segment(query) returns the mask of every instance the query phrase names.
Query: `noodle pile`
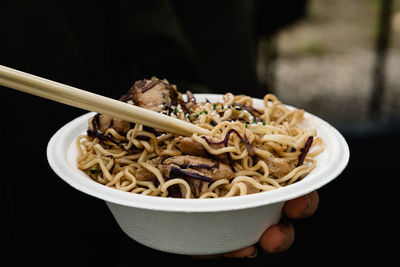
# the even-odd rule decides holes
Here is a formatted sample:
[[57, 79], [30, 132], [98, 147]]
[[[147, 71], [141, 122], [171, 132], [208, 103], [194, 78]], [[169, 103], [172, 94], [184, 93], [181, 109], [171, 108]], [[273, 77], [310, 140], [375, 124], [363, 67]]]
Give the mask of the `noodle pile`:
[[[315, 157], [323, 151], [323, 142], [314, 129], [303, 129], [299, 127], [305, 112], [300, 109], [290, 109], [284, 105], [272, 94], [265, 95], [263, 108], [255, 108], [251, 97], [243, 95], [224, 94], [222, 103], [198, 102], [191, 93], [187, 91], [187, 101], [183, 101], [183, 96], [176, 91], [176, 87], [163, 80], [153, 78], [135, 83], [128, 94], [119, 99], [131, 104], [136, 104], [195, 124], [210, 130], [211, 136], [194, 134], [190, 137], [183, 137], [135, 124], [125, 122], [103, 116], [99, 114], [89, 119], [88, 134], [77, 137], [76, 143], [78, 151], [77, 163], [79, 168], [97, 182], [116, 189], [144, 195], [183, 198], [214, 198], [238, 196], [267, 191], [289, 185], [302, 179], [316, 167]], [[143, 103], [139, 97], [158, 93], [158, 90], [169, 90], [172, 101], [166, 101], [150, 108], [149, 102]]]

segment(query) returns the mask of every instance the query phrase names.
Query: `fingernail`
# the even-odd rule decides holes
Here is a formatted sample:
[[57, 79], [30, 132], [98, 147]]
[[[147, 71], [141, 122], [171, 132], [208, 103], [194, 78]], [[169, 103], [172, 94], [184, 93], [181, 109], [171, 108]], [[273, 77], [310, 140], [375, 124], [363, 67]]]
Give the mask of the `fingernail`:
[[277, 248], [276, 252], [281, 252], [287, 250], [292, 244], [294, 240], [294, 231], [293, 226], [289, 223], [288, 222], [280, 225], [280, 228], [282, 236], [282, 241], [281, 245]]
[[281, 231], [282, 237], [282, 242], [280, 246], [276, 248], [275, 252], [280, 252], [286, 250], [287, 248], [288, 239], [286, 233], [283, 231]]
[[308, 195], [304, 198], [306, 198], [306, 205], [305, 209], [301, 212], [301, 217], [307, 216], [308, 214], [309, 209], [311, 206], [311, 199], [310, 195]]
[[247, 256], [245, 257], [253, 259], [254, 258], [258, 255], [258, 251], [256, 248], [255, 251], [253, 255]]

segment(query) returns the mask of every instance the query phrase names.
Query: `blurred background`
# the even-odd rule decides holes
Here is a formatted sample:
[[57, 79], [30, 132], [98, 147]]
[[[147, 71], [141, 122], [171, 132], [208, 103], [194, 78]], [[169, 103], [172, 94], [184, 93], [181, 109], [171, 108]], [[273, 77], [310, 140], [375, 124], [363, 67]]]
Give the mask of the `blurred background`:
[[1, 87], [0, 93], [2, 118], [1, 129], [1, 177], [2, 223], [2, 260], [10, 266], [26, 266], [25, 262], [52, 266], [64, 263], [76, 266], [132, 266], [138, 263], [172, 265], [204, 264], [215, 265], [225, 264], [258, 266], [315, 265], [353, 263], [390, 263], [397, 247], [398, 229], [395, 224], [396, 183], [399, 175], [397, 171], [400, 127], [400, 0], [355, 0], [237, 1], [3, 1], [0, 10], [0, 64], [80, 88], [115, 98], [125, 93], [136, 80], [155, 76], [167, 79], [183, 91], [223, 93], [228, 91], [261, 97], [267, 93], [274, 93], [285, 103], [304, 109], [328, 121], [344, 135], [350, 147], [350, 164], [337, 179], [319, 190], [321, 204], [316, 214], [310, 218], [294, 221], [296, 236], [294, 245], [286, 252], [270, 255], [260, 250], [256, 259], [219, 259], [206, 261], [156, 251], [142, 246], [129, 238], [121, 231], [103, 202], [75, 190], [56, 177], [48, 165], [45, 153], [47, 142], [59, 128], [85, 111]]
[[400, 41], [400, 14], [398, 1], [363, 0], [345, 1], [326, 0], [314, 1], [310, 0], [307, 4], [307, 13], [300, 21], [281, 30], [274, 38], [274, 49], [276, 53], [271, 67], [271, 55], [270, 40], [260, 40], [260, 60], [258, 64], [258, 73], [260, 81], [275, 89], [275, 93], [285, 102], [305, 108], [332, 122], [343, 124], [362, 124], [373, 118], [398, 116], [400, 98], [399, 94], [400, 82], [398, 72]]

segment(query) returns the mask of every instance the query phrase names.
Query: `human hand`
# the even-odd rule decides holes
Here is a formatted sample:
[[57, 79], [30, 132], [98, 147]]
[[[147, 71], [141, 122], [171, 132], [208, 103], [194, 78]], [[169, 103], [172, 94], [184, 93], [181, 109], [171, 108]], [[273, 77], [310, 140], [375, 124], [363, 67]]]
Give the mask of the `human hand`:
[[[285, 220], [268, 228], [263, 234], [260, 239], [260, 245], [267, 253], [275, 253], [285, 251], [293, 244], [295, 235], [293, 225], [289, 222]], [[311, 216], [317, 209], [319, 202], [319, 197], [317, 191], [314, 191], [306, 195], [287, 201], [284, 205], [283, 212], [288, 218], [295, 219], [305, 218]], [[233, 258], [254, 257], [257, 255], [257, 250], [254, 245], [237, 250], [219, 255], [201, 256], [199, 258], [214, 258], [220, 256]]]

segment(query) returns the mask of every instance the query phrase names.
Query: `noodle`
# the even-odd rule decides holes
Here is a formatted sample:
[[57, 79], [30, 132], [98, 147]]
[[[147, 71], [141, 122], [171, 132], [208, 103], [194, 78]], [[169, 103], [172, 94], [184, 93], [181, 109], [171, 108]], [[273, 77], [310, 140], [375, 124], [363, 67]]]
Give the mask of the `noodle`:
[[[184, 137], [111, 118], [98, 114], [90, 119], [87, 134], [78, 136], [76, 142], [78, 153], [77, 159], [78, 167], [94, 180], [104, 185], [132, 193], [163, 197], [198, 198], [214, 198], [238, 196], [271, 190], [298, 182], [309, 174], [316, 166], [315, 157], [324, 151], [324, 141], [318, 136], [315, 129], [303, 129], [298, 126], [304, 118], [304, 111], [299, 109], [290, 109], [281, 103], [276, 96], [269, 94], [263, 98], [264, 108], [253, 107], [253, 100], [250, 96], [225, 94], [222, 103], [197, 103], [190, 91], [190, 100], [185, 101], [174, 85], [170, 85], [167, 81], [153, 78], [138, 82], [120, 100], [132, 104], [136, 104], [192, 123], [210, 130], [210, 136], [194, 134], [190, 137]], [[145, 101], [147, 95], [160, 93], [162, 97], [167, 96], [160, 105]]]

